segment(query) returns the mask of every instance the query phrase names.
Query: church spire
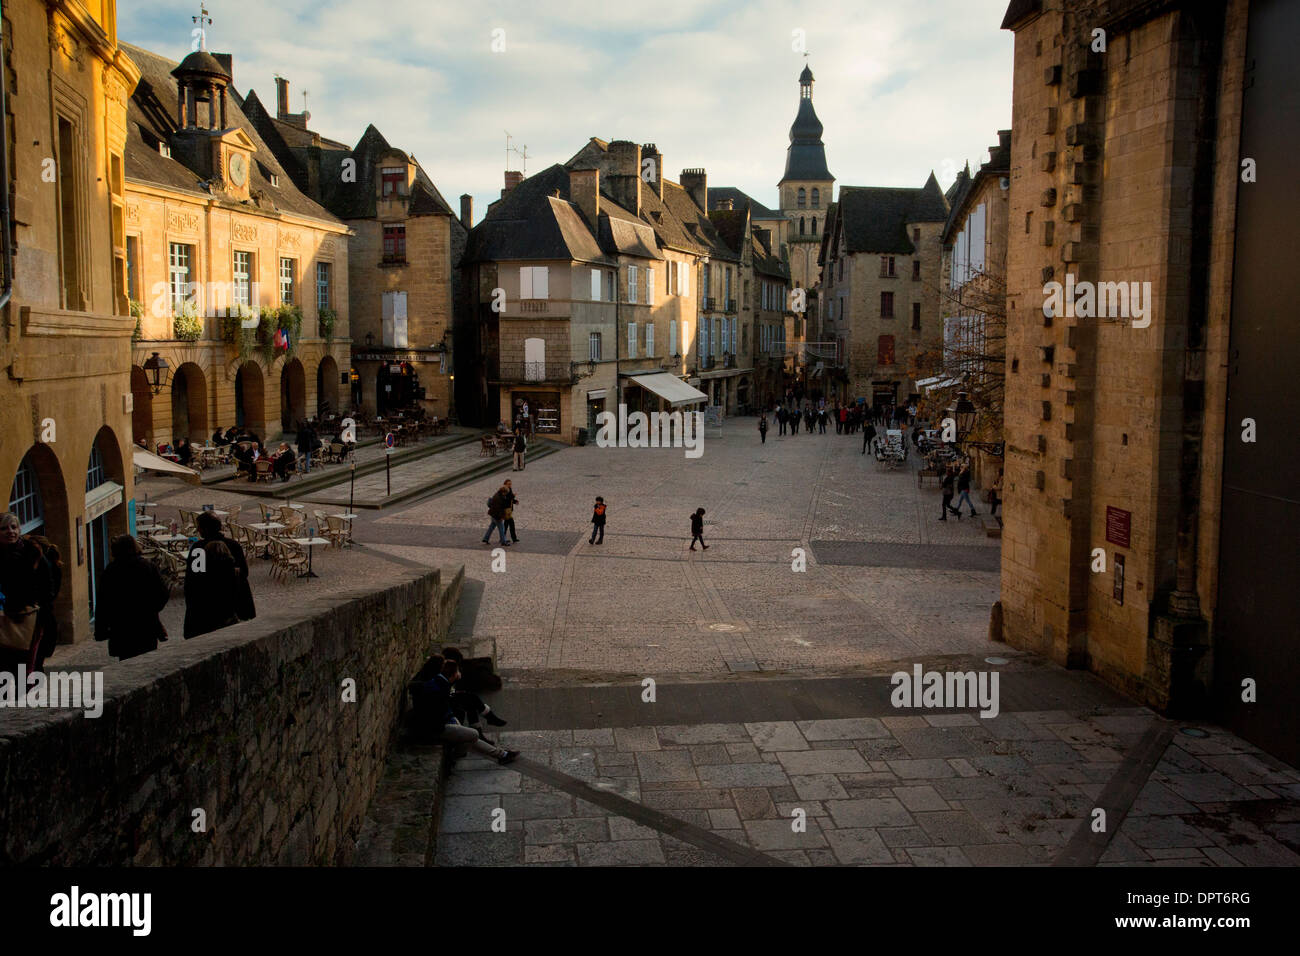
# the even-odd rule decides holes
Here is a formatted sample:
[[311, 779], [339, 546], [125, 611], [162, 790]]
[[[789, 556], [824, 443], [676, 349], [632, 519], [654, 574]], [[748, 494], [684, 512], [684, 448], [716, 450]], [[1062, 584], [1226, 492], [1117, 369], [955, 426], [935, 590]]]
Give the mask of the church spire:
[[815, 112], [812, 102], [813, 73], [806, 64], [799, 78], [800, 97], [796, 117], [790, 129], [786, 169], [781, 182], [795, 180], [828, 182], [834, 180], [827, 167], [822, 139], [823, 127]]

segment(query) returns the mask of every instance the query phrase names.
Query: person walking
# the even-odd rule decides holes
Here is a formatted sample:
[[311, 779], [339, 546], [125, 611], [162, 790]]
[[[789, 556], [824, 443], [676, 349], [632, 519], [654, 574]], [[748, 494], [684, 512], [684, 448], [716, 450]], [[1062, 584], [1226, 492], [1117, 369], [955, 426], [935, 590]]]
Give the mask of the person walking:
[[311, 467], [311, 456], [319, 445], [320, 441], [314, 429], [308, 421], [304, 420], [299, 423], [296, 439], [298, 454], [303, 458], [304, 473], [310, 473]]
[[701, 507], [691, 514], [690, 518], [692, 538], [689, 550], [695, 551], [695, 542], [698, 540], [703, 549], [706, 550], [710, 547], [704, 542], [702, 535], [703, 531], [703, 518], [705, 514], [705, 509]]
[[978, 514], [970, 497], [973, 475], [969, 458], [962, 466], [957, 479], [957, 490], [958, 494], [957, 509], [960, 514], [963, 503], [969, 505], [971, 510], [971, 516], [977, 516]]
[[837, 434], [843, 434], [847, 425], [848, 417], [848, 409], [842, 405], [837, 407], [836, 418], [837, 416]]
[[814, 434], [814, 430], [816, 419], [816, 414], [810, 405], [805, 411], [805, 433], [809, 435]]
[[953, 468], [950, 464], [945, 470], [941, 485], [942, 491], [942, 507], [940, 521], [946, 521], [949, 513], [954, 513], [960, 521], [961, 515], [961, 510], [952, 507], [952, 501], [955, 491], [955, 474]]
[[527, 443], [522, 426], [516, 428], [513, 443], [514, 466], [513, 470], [521, 472], [524, 468], [524, 459]]
[[222, 540], [208, 540], [194, 546], [188, 554], [184, 588], [186, 603], [183, 636], [188, 639], [239, 623], [237, 610], [240, 576], [231, 551]]
[[518, 500], [513, 491], [511, 481], [507, 479], [502, 486], [507, 491], [509, 500], [503, 515], [503, 519], [505, 530], [509, 533], [512, 543], [518, 543], [519, 540], [515, 528], [515, 524], [513, 516], [513, 507], [517, 504]]
[[595, 500], [591, 521], [592, 525], [592, 532], [589, 541], [590, 545], [602, 544], [605, 530], [607, 509], [603, 497], [597, 496]]
[[489, 544], [491, 535], [494, 529], [498, 531], [501, 546], [509, 546], [509, 542], [506, 540], [505, 513], [510, 504], [510, 494], [507, 488], [503, 485], [498, 490], [488, 501], [487, 505], [490, 522], [482, 540], [483, 544]]
[[827, 429], [828, 411], [824, 408], [819, 409], [817, 417], [819, 430], [819, 434], [825, 434]]
[[798, 434], [800, 423], [802, 419], [802, 414], [800, 409], [796, 406], [791, 408], [790, 415], [790, 435]]
[[249, 579], [249, 569], [243, 547], [232, 538], [224, 534], [220, 517], [208, 510], [199, 513], [195, 520], [195, 524], [202, 542], [214, 541], [222, 543], [230, 553], [238, 576], [234, 589], [234, 608], [236, 615], [241, 622], [256, 618], [256, 609]]
[[784, 406], [778, 404], [776, 411], [776, 416], [779, 427], [779, 436], [784, 436], [787, 432], [788, 414]]
[[130, 535], [120, 535], [113, 539], [110, 548], [111, 560], [99, 576], [94, 627], [95, 641], [108, 641], [108, 654], [121, 661], [158, 649], [158, 643], [167, 640], [167, 633], [158, 616], [169, 600], [169, 588], [156, 567], [143, 557], [138, 541]]
[[768, 427], [766, 413], [760, 416], [758, 424], [758, 429], [760, 433], [761, 444], [765, 444]]
[[873, 423], [868, 422], [863, 431], [863, 441], [862, 454], [866, 454], [870, 442], [876, 437], [877, 431]]

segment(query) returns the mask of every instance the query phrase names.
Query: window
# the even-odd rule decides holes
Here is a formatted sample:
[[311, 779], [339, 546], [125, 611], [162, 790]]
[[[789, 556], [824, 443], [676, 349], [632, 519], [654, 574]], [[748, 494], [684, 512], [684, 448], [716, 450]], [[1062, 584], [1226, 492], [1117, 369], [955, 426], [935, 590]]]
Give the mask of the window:
[[838, 260], [838, 280], [843, 280], [843, 268], [844, 260], [841, 256]]
[[404, 225], [384, 225], [383, 230], [383, 263], [406, 263], [406, 234]]
[[799, 229], [800, 235], [806, 235], [806, 222], [804, 217], [800, 217], [800, 225]]
[[816, 235], [817, 233], [817, 217], [813, 216], [811, 222], [811, 234]]
[[894, 343], [894, 337], [891, 335], [883, 335], [878, 338], [878, 365], [893, 365], [895, 360]]
[[[593, 362], [598, 362], [602, 360], [602, 346], [601, 333], [597, 332], [592, 332], [589, 337], [589, 359]], [[600, 274], [596, 271], [596, 275]]]
[[278, 188], [280, 184], [279, 176], [275, 173], [271, 173], [269, 177], [270, 185], [274, 188]]
[[920, 241], [921, 235], [921, 231], [919, 227], [914, 227], [912, 233], [912, 238], [914, 243]]
[[820, 192], [819, 188], [815, 187], [811, 189], [811, 204], [814, 209], [820, 208]]
[[316, 290], [318, 311], [331, 308], [331, 280], [332, 264], [327, 262], [318, 262], [316, 266]]
[[698, 358], [702, 361], [708, 356], [708, 329], [709, 323], [706, 321], [701, 321], [698, 326], [697, 339], [697, 352]]
[[741, 351], [747, 351], [749, 346], [748, 339], [748, 326], [742, 327]]
[[190, 291], [191, 276], [192, 246], [172, 242], [169, 246], [169, 273], [172, 308], [174, 313], [179, 313], [182, 309]]
[[77, 184], [81, 170], [79, 144], [73, 122], [60, 115], [57, 120], [57, 155], [56, 160], [58, 200], [60, 255], [62, 268], [63, 308], [70, 310], [82, 310], [88, 306], [86, 291], [83, 287], [81, 244], [82, 232], [78, 225], [81, 215]]
[[724, 269], [724, 297], [729, 303], [732, 298], [732, 271], [729, 266]]
[[655, 329], [654, 324], [651, 322], [646, 324], [645, 333], [645, 353], [647, 357], [653, 357], [654, 353], [654, 333]]
[[15, 476], [10, 493], [8, 511], [16, 515], [20, 523], [20, 529], [23, 534], [32, 534], [44, 526], [43, 506], [37, 473], [28, 460], [24, 458]]
[[881, 318], [894, 318], [894, 292], [881, 292]]
[[293, 305], [295, 301], [295, 260], [281, 257], [279, 261], [279, 280], [280, 300], [283, 305]]
[[913, 281], [919, 281], [921, 278], [921, 263], [919, 259], [914, 259], [913, 262], [912, 277]]
[[549, 268], [544, 267], [520, 267], [520, 299], [549, 299], [548, 288]]
[[701, 267], [702, 273], [702, 296], [707, 300], [711, 295], [711, 288], [712, 284], [711, 280], [712, 268], [706, 264]]
[[880, 277], [893, 277], [896, 275], [895, 268], [895, 257], [891, 256], [881, 256], [880, 267]]
[[721, 319], [715, 319], [710, 344], [710, 355], [715, 355], [725, 350], [725, 340], [723, 336], [723, 328]]
[[749, 280], [744, 280], [742, 288], [742, 299], [741, 308], [746, 310], [749, 308], [750, 294], [750, 286], [751, 284]]
[[635, 358], [637, 351], [637, 322], [629, 322], [627, 327], [628, 333], [628, 358]]
[[233, 254], [233, 301], [235, 305], [252, 306], [252, 284], [254, 257], [252, 252], [236, 250]]
[[140, 266], [139, 255], [140, 238], [135, 236], [128, 236], [126, 244], [127, 285], [127, 294], [130, 299], [137, 301], [141, 300], [139, 270]]
[[169, 144], [160, 141], [158, 145], [158, 153], [165, 158], [171, 158], [171, 150]]
[[406, 184], [406, 170], [401, 167], [381, 167], [381, 197], [401, 195]]
[[676, 319], [671, 319], [669, 328], [670, 336], [669, 350], [671, 354], [676, 355], [679, 353], [678, 342], [678, 325]]
[[546, 344], [544, 339], [535, 337], [524, 340], [524, 378], [528, 381], [543, 381], [546, 376], [545, 348]]
[[912, 330], [921, 330], [921, 307], [920, 303], [912, 303]]
[[638, 300], [638, 284], [637, 267], [629, 264], [627, 272], [627, 302], [635, 304]]
[[652, 268], [646, 269], [646, 303], [653, 306], [655, 298], [655, 287], [654, 289], [655, 274]]
[[617, 276], [616, 272], [610, 271], [606, 271], [603, 275], [603, 288], [605, 301], [614, 301], [615, 291]]
[[805, 188], [799, 186], [797, 193], [797, 208], [802, 209], [806, 207], [806, 193]]

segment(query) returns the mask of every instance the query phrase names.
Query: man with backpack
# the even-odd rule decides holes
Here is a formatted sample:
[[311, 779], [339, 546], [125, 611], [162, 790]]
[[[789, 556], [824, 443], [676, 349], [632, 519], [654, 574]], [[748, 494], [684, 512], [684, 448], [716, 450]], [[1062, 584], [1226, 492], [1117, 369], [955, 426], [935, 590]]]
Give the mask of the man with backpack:
[[[606, 507], [603, 497], [598, 496], [595, 500], [591, 521], [593, 526], [589, 544], [594, 545], [598, 543], [603, 544], [603, 539], [606, 521]], [[596, 540], [599, 534], [599, 541]]]
[[499, 532], [500, 546], [509, 546], [510, 542], [506, 538], [505, 513], [511, 502], [511, 492], [503, 485], [487, 502], [488, 513], [491, 520], [482, 542], [490, 545], [490, 537], [494, 529]]

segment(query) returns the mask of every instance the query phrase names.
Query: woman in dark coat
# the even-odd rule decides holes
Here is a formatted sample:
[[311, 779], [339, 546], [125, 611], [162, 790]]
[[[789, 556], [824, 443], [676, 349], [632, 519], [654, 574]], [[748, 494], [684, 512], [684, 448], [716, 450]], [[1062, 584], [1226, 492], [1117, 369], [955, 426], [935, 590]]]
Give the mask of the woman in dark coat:
[[95, 640], [108, 642], [108, 653], [120, 661], [158, 649], [159, 642], [167, 639], [166, 631], [158, 616], [169, 600], [169, 589], [157, 568], [143, 557], [137, 540], [129, 535], [120, 535], [113, 540], [110, 547], [112, 559], [99, 577], [95, 621]]
[[41, 634], [35, 659], [36, 668], [43, 670], [45, 660], [52, 654], [58, 643], [58, 624], [54, 612], [54, 606], [60, 592], [63, 578], [63, 564], [58, 547], [46, 537], [33, 535], [29, 537], [41, 550], [49, 568], [50, 582], [50, 600], [41, 607], [39, 625]]
[[184, 635], [187, 639], [238, 623], [238, 613], [240, 576], [231, 552], [222, 540], [210, 540], [193, 546], [186, 557], [187, 565], [185, 580], [186, 611], [184, 625]]
[[49, 568], [39, 547], [21, 534], [21, 525], [16, 515], [8, 512], [0, 514], [0, 594], [4, 594], [3, 609], [7, 615], [26, 624], [33, 614], [37, 616], [30, 645], [26, 650], [0, 647], [0, 671], [16, 674], [18, 665], [25, 665], [29, 673], [33, 670], [39, 642], [39, 612], [21, 613], [31, 607], [44, 608], [52, 604]]

